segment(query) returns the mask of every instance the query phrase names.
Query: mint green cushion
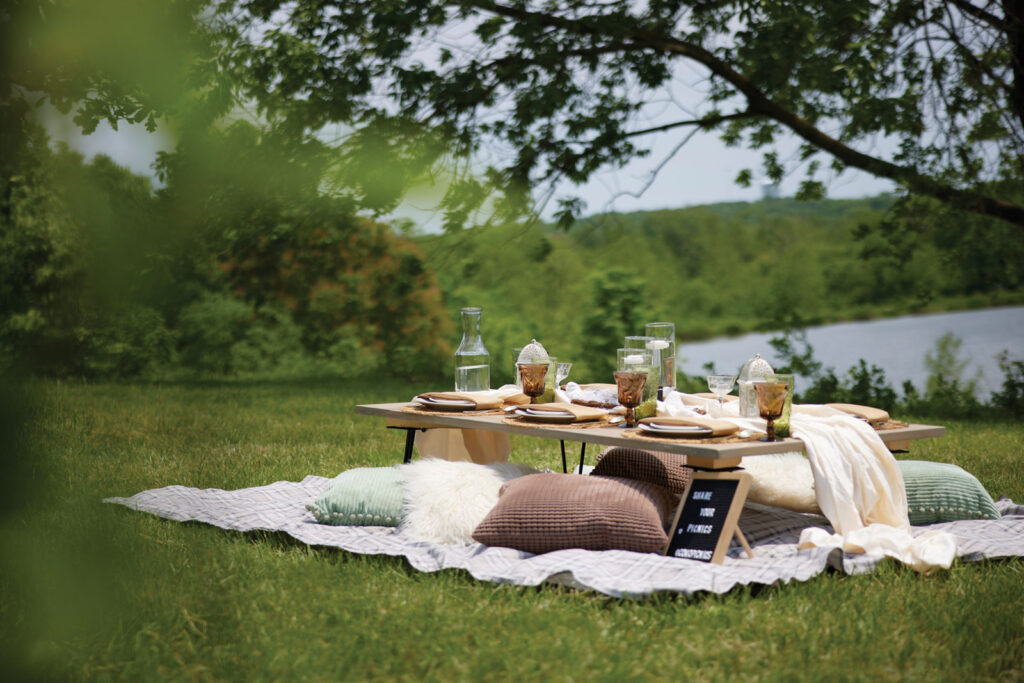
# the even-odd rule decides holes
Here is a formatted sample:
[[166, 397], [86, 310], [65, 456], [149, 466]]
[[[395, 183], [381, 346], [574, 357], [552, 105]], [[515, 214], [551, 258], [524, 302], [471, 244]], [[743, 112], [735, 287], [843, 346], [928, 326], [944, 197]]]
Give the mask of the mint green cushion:
[[306, 506], [320, 523], [334, 525], [371, 526], [398, 526], [402, 519], [404, 475], [399, 466], [374, 468], [357, 468], [344, 471], [331, 481], [319, 498]]
[[904, 480], [908, 502], [910, 523], [915, 526], [960, 520], [979, 519], [1000, 519], [1001, 515], [987, 491], [975, 477], [958, 466], [950, 464], [924, 461], [898, 461]]

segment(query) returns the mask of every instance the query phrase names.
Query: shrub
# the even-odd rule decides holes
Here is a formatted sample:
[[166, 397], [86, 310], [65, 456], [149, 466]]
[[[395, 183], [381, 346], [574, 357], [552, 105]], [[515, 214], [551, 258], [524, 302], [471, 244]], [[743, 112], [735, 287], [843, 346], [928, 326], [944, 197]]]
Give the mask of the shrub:
[[644, 306], [645, 285], [641, 279], [626, 270], [612, 269], [594, 276], [592, 300], [586, 307], [589, 312], [583, 320], [580, 359], [593, 377], [611, 377], [615, 369], [615, 350], [623, 345], [625, 336], [640, 334], [646, 321]]
[[1004, 350], [996, 356], [1000, 368], [1004, 375], [1001, 390], [992, 395], [992, 404], [1002, 410], [1017, 418], [1024, 417], [1024, 360], [1011, 359], [1008, 351]]
[[198, 299], [184, 308], [178, 318], [178, 325], [181, 347], [181, 359], [184, 365], [200, 372], [227, 373], [233, 370], [233, 347], [244, 335], [253, 314], [251, 306], [226, 293], [206, 292]]
[[904, 406], [910, 412], [922, 415], [931, 415], [939, 417], [968, 417], [977, 416], [981, 411], [982, 406], [976, 397], [978, 377], [964, 380], [962, 376], [969, 362], [958, 357], [962, 341], [951, 333], [946, 333], [937, 340], [935, 348], [925, 354], [925, 365], [930, 373], [926, 380], [924, 395], [919, 395], [916, 389], [908, 382], [904, 383]]

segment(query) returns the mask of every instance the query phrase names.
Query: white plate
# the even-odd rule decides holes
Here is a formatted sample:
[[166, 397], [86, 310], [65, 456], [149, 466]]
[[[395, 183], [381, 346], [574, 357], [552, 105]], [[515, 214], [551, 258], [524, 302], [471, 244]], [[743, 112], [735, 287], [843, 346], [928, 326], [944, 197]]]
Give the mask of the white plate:
[[472, 401], [460, 400], [422, 398], [418, 397], [413, 399], [413, 402], [419, 405], [440, 410], [461, 411], [472, 410], [476, 408], [476, 404]]
[[570, 413], [564, 413], [549, 411], [535, 411], [528, 408], [520, 408], [515, 413], [517, 416], [532, 420], [543, 422], [560, 423], [569, 423], [575, 421], [575, 416]]
[[658, 434], [677, 436], [700, 437], [705, 437], [713, 434], [713, 429], [696, 425], [668, 425], [653, 423], [641, 423], [639, 426], [640, 430]]

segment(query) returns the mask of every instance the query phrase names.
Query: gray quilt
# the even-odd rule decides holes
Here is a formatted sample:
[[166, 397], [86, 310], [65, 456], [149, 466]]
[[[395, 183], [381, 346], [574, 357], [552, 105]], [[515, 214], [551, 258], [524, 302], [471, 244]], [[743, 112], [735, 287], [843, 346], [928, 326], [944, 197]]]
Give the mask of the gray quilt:
[[[395, 528], [328, 526], [317, 523], [304, 506], [319, 496], [331, 479], [309, 475], [301, 482], [280, 481], [266, 486], [230, 491], [173, 486], [145, 491], [128, 498], [109, 498], [104, 500], [177, 521], [197, 521], [240, 532], [259, 530], [281, 531], [309, 545], [337, 547], [355, 553], [403, 556], [419, 571], [429, 572], [451, 568], [463, 569], [479, 580], [525, 585], [552, 582], [600, 592], [615, 597], [644, 595], [664, 590], [689, 594], [702, 591], [725, 593], [738, 585], [783, 583], [809, 580], [830, 566], [849, 574], [870, 573], [884, 558], [880, 556], [853, 555], [827, 549], [797, 550], [799, 531], [808, 526], [829, 526], [824, 518], [747, 503], [739, 524], [756, 555], [749, 560], [735, 542], [722, 565], [626, 551], [590, 551], [575, 549], [536, 555], [511, 549], [479, 545], [441, 545], [413, 540]], [[999, 520], [962, 521], [915, 528], [916, 533], [940, 528], [957, 536], [959, 558], [965, 561], [1024, 556], [1024, 507], [1002, 498], [996, 504], [1004, 518]]]

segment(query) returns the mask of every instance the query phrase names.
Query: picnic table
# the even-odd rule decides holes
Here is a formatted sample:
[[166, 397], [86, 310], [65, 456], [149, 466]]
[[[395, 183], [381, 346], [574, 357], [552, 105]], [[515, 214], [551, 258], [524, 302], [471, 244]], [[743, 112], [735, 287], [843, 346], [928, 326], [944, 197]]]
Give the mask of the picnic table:
[[[466, 415], [454, 412], [408, 411], [409, 402], [356, 405], [356, 414], [385, 418], [387, 427], [406, 431], [404, 461], [409, 462], [412, 456], [415, 431], [436, 428], [477, 429], [551, 439], [559, 439], [563, 444], [563, 470], [566, 470], [564, 441], [581, 443], [580, 464], [582, 468], [587, 443], [655, 450], [686, 455], [688, 465], [698, 469], [717, 470], [739, 467], [744, 457], [804, 450], [803, 442], [792, 437], [774, 441], [677, 438], [637, 439], [626, 435], [623, 427], [613, 426], [583, 427], [576, 425], [562, 425], [531, 423], [507, 420], [505, 414]], [[936, 425], [910, 424], [903, 426], [879, 430], [878, 434], [890, 450], [905, 450], [912, 440], [941, 437], [945, 435], [945, 427]]]

